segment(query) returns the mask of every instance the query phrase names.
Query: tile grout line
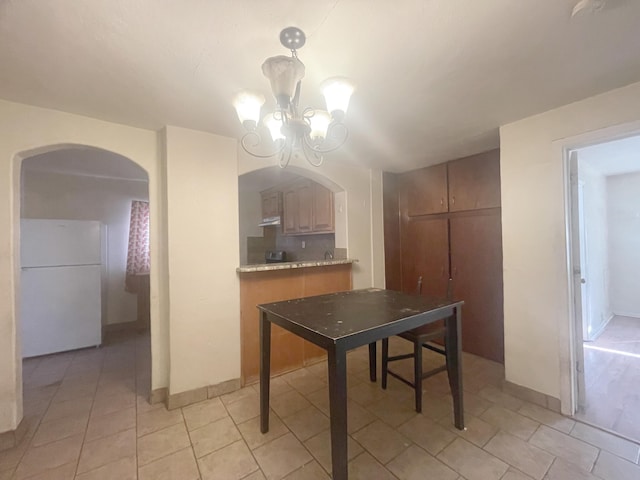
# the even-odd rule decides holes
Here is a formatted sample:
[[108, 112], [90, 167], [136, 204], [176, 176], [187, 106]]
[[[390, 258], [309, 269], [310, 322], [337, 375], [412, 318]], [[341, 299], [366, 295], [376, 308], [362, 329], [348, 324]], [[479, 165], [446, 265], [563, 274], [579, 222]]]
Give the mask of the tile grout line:
[[595, 467], [595, 466], [600, 458], [601, 454], [603, 450], [599, 448], [598, 449], [598, 454], [597, 454], [592, 466], [589, 468], [588, 472], [592, 473]]
[[[239, 423], [235, 421], [235, 420], [229, 411], [226, 404], [220, 398], [220, 402], [225, 410], [226, 413], [233, 423], [235, 428], [237, 429], [240, 434], [241, 440], [249, 452], [254, 461], [258, 468], [257, 470], [261, 472], [266, 479], [266, 476], [253, 452], [246, 441], [244, 437], [239, 429]], [[255, 473], [255, 469], [254, 471], [241, 478], [245, 478]], [[218, 451], [227, 447], [223, 447], [217, 450]], [[271, 411], [270, 413], [270, 421], [271, 419]], [[234, 401], [229, 404], [235, 403]], [[252, 420], [249, 419], [245, 421]], [[275, 412], [272, 413], [275, 415]], [[240, 400], [235, 400], [238, 401]], [[270, 409], [270, 404], [269, 407]], [[254, 418], [256, 417], [251, 417]]]
[[[88, 416], [82, 441], [81, 446], [76, 463], [76, 467], [74, 471], [74, 480], [79, 475], [78, 470], [80, 462], [85, 446], [86, 437], [88, 430], [89, 425], [97, 394], [98, 385], [100, 384], [100, 379], [101, 379], [104, 367], [104, 353], [102, 356], [100, 371], [96, 385], [93, 395], [91, 405]], [[100, 345], [99, 349], [103, 349]]]
[[[191, 435], [191, 432], [188, 427], [184, 413], [184, 407], [180, 407], [180, 411], [182, 419], [183, 424], [189, 440], [189, 447], [193, 456], [196, 466], [198, 473], [198, 477], [202, 480], [202, 474], [198, 460], [197, 456], [196, 456]], [[181, 448], [175, 452], [170, 453], [160, 458], [166, 458], [166, 456], [174, 454], [182, 450]], [[149, 463], [146, 465], [153, 463], [153, 461]], [[156, 461], [160, 459], [154, 460]]]

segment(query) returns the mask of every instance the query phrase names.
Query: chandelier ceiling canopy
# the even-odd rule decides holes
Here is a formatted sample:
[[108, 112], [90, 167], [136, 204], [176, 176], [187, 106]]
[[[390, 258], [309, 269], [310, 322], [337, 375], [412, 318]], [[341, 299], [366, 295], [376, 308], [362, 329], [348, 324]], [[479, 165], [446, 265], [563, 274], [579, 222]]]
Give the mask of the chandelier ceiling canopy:
[[[239, 119], [246, 131], [240, 142], [246, 152], [257, 157], [266, 158], [278, 155], [280, 167], [286, 167], [295, 153], [300, 152], [312, 166], [321, 166], [325, 154], [336, 150], [344, 144], [348, 137], [348, 129], [343, 122], [354, 86], [348, 79], [341, 77], [333, 77], [322, 82], [321, 87], [326, 103], [326, 111], [307, 107], [300, 112], [299, 105], [301, 82], [305, 73], [305, 65], [298, 59], [297, 50], [305, 45], [306, 39], [304, 32], [296, 27], [287, 27], [280, 34], [280, 43], [291, 51], [291, 56], [280, 55], [267, 58], [262, 65], [262, 73], [269, 79], [272, 93], [276, 101], [275, 111], [266, 113], [261, 119], [261, 109], [265, 102], [264, 94], [258, 92], [244, 91], [235, 96], [234, 103]], [[267, 130], [270, 135], [270, 140], [265, 134]]]

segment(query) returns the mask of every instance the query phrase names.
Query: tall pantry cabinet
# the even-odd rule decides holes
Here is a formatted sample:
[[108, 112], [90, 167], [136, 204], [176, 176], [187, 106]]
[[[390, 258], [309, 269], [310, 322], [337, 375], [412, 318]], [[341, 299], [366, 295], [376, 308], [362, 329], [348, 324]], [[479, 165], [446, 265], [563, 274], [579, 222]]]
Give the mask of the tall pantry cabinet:
[[445, 296], [450, 277], [452, 280], [452, 295], [457, 300], [464, 300], [462, 332], [463, 350], [499, 362], [504, 360], [502, 258], [500, 193], [499, 149], [398, 175], [384, 174], [385, 261], [387, 274], [387, 288], [426, 295]]

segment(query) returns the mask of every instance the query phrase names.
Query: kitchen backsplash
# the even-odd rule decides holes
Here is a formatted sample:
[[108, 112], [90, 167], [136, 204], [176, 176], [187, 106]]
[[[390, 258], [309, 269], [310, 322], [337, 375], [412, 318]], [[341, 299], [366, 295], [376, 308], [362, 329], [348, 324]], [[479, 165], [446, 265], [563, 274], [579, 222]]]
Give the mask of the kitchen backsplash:
[[[335, 238], [334, 234], [321, 234], [305, 235], [287, 236], [279, 234], [276, 237], [276, 250], [282, 250], [286, 251], [288, 261], [320, 260], [325, 258], [325, 253], [330, 252], [333, 256], [335, 248]], [[302, 246], [304, 242], [304, 249]]]
[[247, 264], [260, 264], [265, 263], [265, 252], [269, 250], [275, 250], [275, 236], [266, 236], [264, 237], [247, 237]]
[[[334, 259], [346, 259], [347, 253], [345, 248], [335, 248], [335, 234], [294, 235], [282, 235], [280, 227], [274, 226], [271, 227], [264, 227], [264, 237], [247, 237], [247, 264], [261, 264], [265, 262], [265, 252], [271, 250], [285, 250], [287, 257], [287, 261], [324, 260], [326, 252], [330, 252]], [[329, 259], [329, 253], [325, 257]], [[304, 249], [302, 246], [304, 241]]]

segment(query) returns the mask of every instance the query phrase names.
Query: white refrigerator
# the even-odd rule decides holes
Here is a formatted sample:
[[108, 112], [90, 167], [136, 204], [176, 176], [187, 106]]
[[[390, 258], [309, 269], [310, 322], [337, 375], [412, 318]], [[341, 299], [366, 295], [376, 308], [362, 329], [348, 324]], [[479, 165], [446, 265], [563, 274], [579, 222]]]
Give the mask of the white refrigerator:
[[101, 223], [96, 221], [53, 220], [43, 219], [22, 219], [21, 224], [21, 300], [22, 354], [23, 358], [100, 345], [102, 325], [102, 271], [103, 255], [102, 243], [103, 231]]

